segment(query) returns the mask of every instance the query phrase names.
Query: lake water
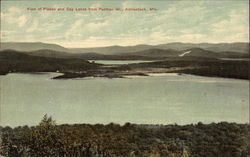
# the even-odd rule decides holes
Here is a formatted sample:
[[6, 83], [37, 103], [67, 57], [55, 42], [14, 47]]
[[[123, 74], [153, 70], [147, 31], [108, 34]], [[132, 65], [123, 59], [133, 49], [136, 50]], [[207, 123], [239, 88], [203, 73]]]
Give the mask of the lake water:
[[238, 61], [249, 61], [249, 58], [220, 58], [221, 60], [225, 60]]
[[177, 75], [173, 74], [169, 75], [152, 75], [148, 77], [138, 77], [134, 78], [130, 77], [121, 79], [93, 78], [61, 80], [55, 80], [49, 79], [59, 74], [51, 73], [43, 74], [11, 74], [0, 76], [0, 85], [1, 89], [0, 100], [1, 108], [0, 121], [2, 126], [35, 125], [39, 123], [43, 116], [46, 113], [56, 120], [57, 124], [68, 123], [109, 123], [111, 122], [123, 124], [126, 122], [136, 123], [159, 124], [187, 124], [200, 122], [207, 123], [225, 121], [243, 123], [247, 123], [249, 118], [249, 81], [243, 80], [203, 77], [188, 75]]
[[95, 63], [104, 64], [113, 65], [116, 64], [114, 65], [129, 64], [137, 63], [148, 62], [153, 62], [155, 61], [151, 61], [139, 60], [89, 60], [90, 62], [94, 61]]

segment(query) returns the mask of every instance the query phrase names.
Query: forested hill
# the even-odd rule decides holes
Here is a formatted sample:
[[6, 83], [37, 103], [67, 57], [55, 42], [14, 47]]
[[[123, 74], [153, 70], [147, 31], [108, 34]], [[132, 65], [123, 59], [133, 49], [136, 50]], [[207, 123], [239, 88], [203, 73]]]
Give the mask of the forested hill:
[[58, 71], [62, 72], [73, 71], [79, 71], [83, 70], [96, 68], [98, 65], [93, 63], [91, 63], [83, 59], [75, 58], [57, 58], [45, 57], [33, 56], [12, 50], [3, 50], [5, 51], [0, 51], [0, 73], [2, 74], [10, 72], [53, 72]]

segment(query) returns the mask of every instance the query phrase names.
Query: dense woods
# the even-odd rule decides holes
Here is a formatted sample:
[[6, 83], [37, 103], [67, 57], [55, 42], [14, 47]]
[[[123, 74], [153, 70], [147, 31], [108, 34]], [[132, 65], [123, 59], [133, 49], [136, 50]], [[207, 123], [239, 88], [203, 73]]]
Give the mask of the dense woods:
[[15, 73], [22, 72], [54, 72], [58, 71], [63, 72], [67, 72], [71, 71], [78, 72], [88, 70], [95, 69], [99, 66], [97, 64], [93, 64], [85, 60], [76, 58], [60, 58], [44, 57], [34, 56], [12, 50], [7, 50], [3, 51], [0, 51], [0, 75], [2, 74], [6, 74], [12, 72], [17, 72]]
[[53, 120], [45, 115], [39, 125], [31, 127], [25, 126], [13, 128], [7, 127], [1, 127], [1, 140], [0, 155], [7, 157], [124, 157], [192, 157], [247, 157], [250, 153], [249, 131], [250, 127], [248, 124], [240, 124], [223, 122], [219, 123], [205, 124], [200, 123], [182, 126], [176, 125], [140, 125], [128, 123], [122, 126], [113, 123], [106, 125], [99, 124], [93, 125], [88, 124], [60, 125], [56, 125]]

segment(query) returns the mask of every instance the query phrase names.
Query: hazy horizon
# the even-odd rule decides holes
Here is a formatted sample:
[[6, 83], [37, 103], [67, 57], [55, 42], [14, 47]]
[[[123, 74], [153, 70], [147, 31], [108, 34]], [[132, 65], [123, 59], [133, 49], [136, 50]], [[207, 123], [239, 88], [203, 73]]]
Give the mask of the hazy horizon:
[[248, 42], [223, 42], [213, 43], [203, 42], [197, 43], [199, 42], [195, 43], [181, 42], [171, 42], [167, 43], [153, 44], [144, 44], [128, 45], [110, 45], [104, 46], [88, 47], [66, 47], [58, 43], [53, 43], [45, 42], [37, 41], [25, 42], [19, 41], [21, 42], [13, 41], [6, 41], [2, 42], [2, 40], [0, 43], [38, 43], [49, 44], [53, 44], [61, 46], [65, 48], [95, 48], [110, 47], [116, 47], [114, 46], [123, 47], [129, 47], [144, 45], [150, 46], [154, 46], [168, 44], [180, 43], [181, 44], [227, 44], [242, 43], [250, 43]]

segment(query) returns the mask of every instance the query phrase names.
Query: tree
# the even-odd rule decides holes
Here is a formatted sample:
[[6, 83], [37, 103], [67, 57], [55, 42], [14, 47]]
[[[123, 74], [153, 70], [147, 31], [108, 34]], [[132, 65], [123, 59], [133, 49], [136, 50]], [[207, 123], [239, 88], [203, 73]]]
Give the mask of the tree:
[[56, 124], [54, 120], [53, 121], [51, 115], [49, 118], [46, 113], [43, 117], [43, 118], [39, 124], [40, 127], [49, 128], [54, 127]]

